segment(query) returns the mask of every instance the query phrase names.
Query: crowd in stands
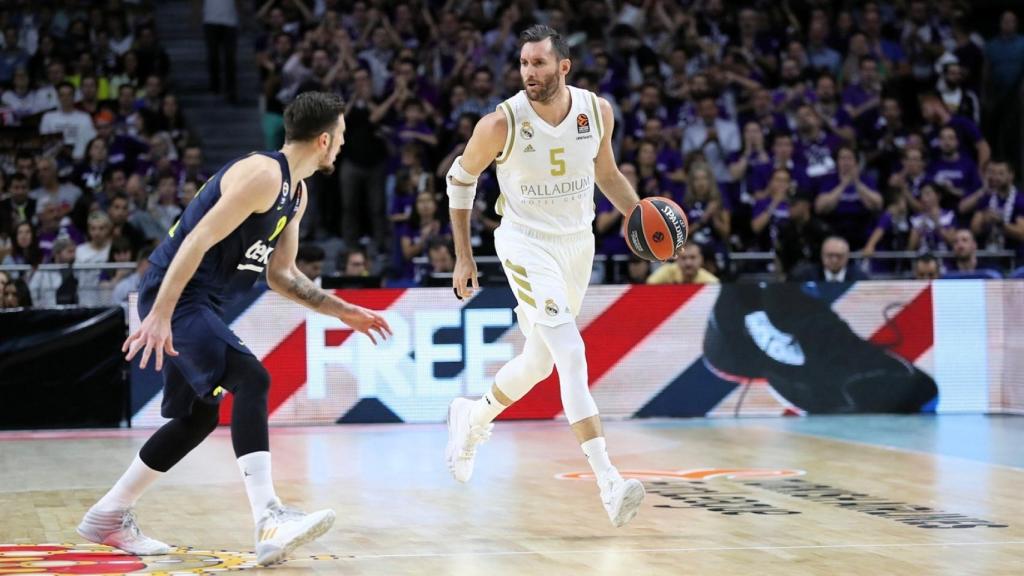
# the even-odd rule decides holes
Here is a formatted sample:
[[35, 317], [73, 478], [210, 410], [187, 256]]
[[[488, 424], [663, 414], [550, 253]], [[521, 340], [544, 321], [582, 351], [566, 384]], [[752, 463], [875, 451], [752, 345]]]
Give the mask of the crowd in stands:
[[[743, 271], [770, 271], [782, 279], [809, 279], [821, 274], [824, 240], [834, 236], [844, 248], [868, 255], [889, 251], [953, 254], [963, 230], [985, 251], [1020, 251], [1024, 237], [1024, 200], [1014, 183], [1020, 171], [1020, 86], [1024, 73], [1024, 40], [1012, 10], [979, 22], [970, 4], [953, 0], [734, 2], [719, 0], [536, 1], [492, 2], [451, 0], [447, 2], [266, 2], [260, 9], [264, 31], [257, 41], [257, 63], [263, 82], [263, 125], [268, 148], [280, 145], [283, 107], [299, 92], [313, 89], [339, 91], [348, 101], [346, 146], [335, 177], [313, 186], [321, 220], [308, 238], [342, 237], [346, 248], [367, 251], [380, 274], [410, 283], [423, 282], [423, 271], [413, 263], [450, 239], [442, 176], [465, 145], [477, 120], [520, 89], [517, 33], [534, 22], [548, 24], [565, 34], [574, 51], [569, 83], [595, 92], [611, 102], [617, 119], [613, 145], [621, 168], [642, 196], [667, 195], [684, 207], [690, 222], [691, 257], [701, 257], [705, 270], [728, 279]], [[622, 282], [630, 278], [627, 245], [621, 239], [621, 215], [598, 194], [595, 228], [599, 255], [619, 257]], [[492, 169], [482, 176], [472, 225], [476, 254], [492, 254], [498, 191]], [[911, 274], [910, 266], [870, 257], [859, 261], [857, 276]], [[733, 253], [774, 252], [774, 261], [751, 265], [731, 261]], [[941, 271], [970, 268], [972, 259], [954, 256], [939, 261]], [[694, 278], [665, 272], [650, 280]], [[998, 268], [1010, 264], [1003, 260], [981, 263]]]
[[[1011, 260], [977, 256], [1024, 252], [1024, 196], [1019, 195], [1024, 40], [1015, 11], [987, 12], [963, 0], [411, 0], [265, 0], [248, 11], [260, 28], [253, 40], [260, 79], [264, 147], [276, 150], [283, 141], [283, 107], [306, 90], [334, 90], [346, 99], [347, 138], [334, 175], [312, 177], [303, 252], [309, 262], [322, 261], [324, 274], [381, 277], [390, 285], [427, 284], [453, 266], [443, 176], [464, 148], [477, 120], [523, 87], [518, 66], [518, 32], [537, 22], [564, 33], [574, 53], [569, 81], [610, 101], [617, 121], [612, 143], [621, 169], [642, 196], [670, 196], [685, 209], [690, 225], [690, 246], [672, 263], [653, 267], [631, 256], [621, 236], [621, 216], [597, 191], [595, 229], [598, 254], [610, 263], [596, 270], [595, 281], [703, 282], [757, 273], [784, 279], [849, 280], [872, 276], [1006, 273]], [[1, 235], [13, 262], [67, 261], [55, 248], [60, 237], [76, 244], [74, 259], [114, 259], [113, 242], [128, 239], [134, 256], [171, 224], [201, 181], [201, 152], [192, 142], [173, 95], [164, 93], [170, 63], [156, 40], [150, 12], [43, 8], [5, 13], [0, 69], [4, 122], [64, 134], [56, 158], [18, 155], [4, 175]], [[493, 254], [499, 192], [493, 168], [481, 175], [471, 229], [476, 255]], [[923, 255], [913, 265], [874, 256], [903, 249]], [[748, 252], [773, 254], [767, 261], [738, 258]], [[81, 277], [79, 282], [102, 283], [110, 279]]]
[[[132, 262], [141, 267], [153, 244], [162, 238], [207, 176], [202, 167], [202, 151], [193, 138], [174, 94], [167, 89], [171, 60], [158, 41], [153, 7], [139, 2], [112, 0], [105, 2], [18, 2], [0, 8], [0, 230], [0, 264], [32, 267], [4, 272], [5, 306], [70, 304], [101, 305], [124, 301], [139, 279]], [[37, 269], [40, 264], [76, 264], [127, 263], [124, 268], [108, 270]]]

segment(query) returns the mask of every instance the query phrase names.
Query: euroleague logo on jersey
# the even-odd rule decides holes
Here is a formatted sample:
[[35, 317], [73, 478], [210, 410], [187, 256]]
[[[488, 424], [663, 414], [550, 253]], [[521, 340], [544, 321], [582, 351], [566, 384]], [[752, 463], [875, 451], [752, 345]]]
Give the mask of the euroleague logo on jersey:
[[578, 134], [584, 134], [590, 132], [590, 126], [589, 117], [585, 114], [581, 113], [576, 117]]

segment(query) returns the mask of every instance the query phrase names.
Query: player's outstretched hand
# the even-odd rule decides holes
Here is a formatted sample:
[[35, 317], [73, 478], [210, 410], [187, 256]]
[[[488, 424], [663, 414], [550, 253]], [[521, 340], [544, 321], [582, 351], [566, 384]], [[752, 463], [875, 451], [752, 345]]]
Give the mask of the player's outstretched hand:
[[452, 277], [453, 283], [453, 287], [456, 297], [461, 300], [472, 296], [475, 291], [479, 289], [477, 267], [473, 258], [459, 258], [456, 262]]
[[151, 314], [145, 318], [139, 329], [127, 338], [122, 347], [122, 352], [126, 352], [126, 360], [130, 362], [141, 349], [143, 352], [140, 363], [140, 368], [145, 369], [152, 353], [156, 352], [155, 368], [158, 372], [162, 369], [165, 351], [169, 356], [178, 356], [178, 352], [174, 348], [170, 319]]
[[341, 320], [355, 331], [367, 335], [376, 346], [378, 339], [385, 340], [392, 335], [392, 331], [389, 325], [382, 315], [372, 310], [354, 305], [348, 305], [345, 309], [338, 317]]

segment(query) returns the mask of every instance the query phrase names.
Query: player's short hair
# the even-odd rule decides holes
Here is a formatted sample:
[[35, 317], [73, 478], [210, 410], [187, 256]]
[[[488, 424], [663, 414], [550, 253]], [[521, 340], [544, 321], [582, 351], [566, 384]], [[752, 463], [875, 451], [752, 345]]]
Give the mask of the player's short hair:
[[546, 25], [538, 24], [525, 29], [520, 35], [520, 47], [525, 44], [530, 43], [541, 42], [550, 37], [553, 51], [559, 60], [570, 58], [570, 49], [567, 42], [561, 34], [554, 29]]
[[324, 132], [331, 133], [338, 122], [338, 116], [343, 113], [345, 106], [341, 97], [333, 93], [314, 91], [299, 94], [286, 108], [284, 114], [285, 141], [309, 141], [314, 139]]

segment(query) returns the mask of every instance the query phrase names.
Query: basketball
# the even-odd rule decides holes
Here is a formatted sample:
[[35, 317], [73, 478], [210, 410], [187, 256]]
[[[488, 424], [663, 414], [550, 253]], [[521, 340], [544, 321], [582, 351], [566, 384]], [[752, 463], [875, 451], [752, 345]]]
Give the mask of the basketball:
[[634, 206], [625, 220], [623, 233], [631, 251], [639, 257], [649, 261], [665, 261], [673, 258], [686, 242], [688, 235], [688, 221], [682, 209], [670, 199], [662, 197], [643, 198]]

